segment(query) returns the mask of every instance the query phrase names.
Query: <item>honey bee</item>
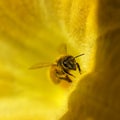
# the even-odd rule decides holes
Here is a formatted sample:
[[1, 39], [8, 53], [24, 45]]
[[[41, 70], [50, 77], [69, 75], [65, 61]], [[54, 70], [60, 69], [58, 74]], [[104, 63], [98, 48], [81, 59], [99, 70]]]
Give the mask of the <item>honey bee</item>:
[[68, 82], [69, 83], [73, 82], [72, 81], [72, 78], [71, 80], [70, 76], [75, 77], [74, 75], [69, 72], [78, 70], [81, 75], [81, 69], [79, 64], [76, 60], [76, 58], [80, 57], [81, 56], [85, 54], [81, 54], [76, 56], [75, 57], [71, 55], [64, 55], [58, 58], [55, 63], [41, 64], [43, 63], [35, 65], [34, 65], [29, 68], [32, 69], [36, 69], [45, 67], [49, 67], [50, 65], [50, 77], [55, 84], [58, 84], [62, 81], [60, 80], [64, 80]]

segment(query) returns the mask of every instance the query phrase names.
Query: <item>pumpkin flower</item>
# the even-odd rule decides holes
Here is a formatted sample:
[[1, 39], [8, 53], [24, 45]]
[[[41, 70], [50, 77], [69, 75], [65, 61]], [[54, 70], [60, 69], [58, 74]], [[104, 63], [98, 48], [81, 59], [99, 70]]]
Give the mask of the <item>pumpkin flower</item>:
[[[82, 1], [82, 0], [22, 0], [1, 0], [0, 3], [0, 120], [58, 120], [62, 115], [68, 111], [68, 100], [71, 94], [71, 92], [75, 90], [77, 85], [81, 80], [85, 76], [92, 72], [95, 65], [96, 41], [98, 35], [97, 14], [97, 10], [98, 4], [97, 0]], [[63, 45], [67, 45], [67, 54], [74, 56], [85, 54], [75, 60], [80, 64], [81, 71], [80, 75], [78, 71], [75, 71], [75, 79], [73, 76], [73, 82], [71, 83], [64, 82], [60, 84], [54, 84], [51, 77], [49, 76], [50, 70], [50, 66], [34, 70], [29, 69], [32, 65], [37, 64], [53, 64], [59, 57], [64, 48]]]

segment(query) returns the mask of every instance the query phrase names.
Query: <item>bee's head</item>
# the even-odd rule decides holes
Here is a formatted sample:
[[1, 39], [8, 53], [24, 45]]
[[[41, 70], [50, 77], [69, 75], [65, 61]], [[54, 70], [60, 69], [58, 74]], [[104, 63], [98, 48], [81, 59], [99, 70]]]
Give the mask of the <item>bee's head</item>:
[[66, 56], [63, 61], [63, 66], [67, 69], [72, 70], [76, 70], [76, 61], [74, 57], [72, 56]]
[[76, 70], [76, 59], [75, 61], [76, 58], [81, 56], [85, 54], [81, 54], [79, 55], [74, 57], [69, 55], [64, 57], [63, 62], [63, 66], [67, 69], [72, 70]]

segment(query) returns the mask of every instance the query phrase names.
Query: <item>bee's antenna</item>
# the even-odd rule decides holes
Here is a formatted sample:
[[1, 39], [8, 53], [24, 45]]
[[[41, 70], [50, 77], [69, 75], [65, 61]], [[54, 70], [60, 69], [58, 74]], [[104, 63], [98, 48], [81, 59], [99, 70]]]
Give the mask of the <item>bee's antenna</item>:
[[83, 55], [85, 54], [81, 54], [76, 56], [75, 55], [74, 59]]

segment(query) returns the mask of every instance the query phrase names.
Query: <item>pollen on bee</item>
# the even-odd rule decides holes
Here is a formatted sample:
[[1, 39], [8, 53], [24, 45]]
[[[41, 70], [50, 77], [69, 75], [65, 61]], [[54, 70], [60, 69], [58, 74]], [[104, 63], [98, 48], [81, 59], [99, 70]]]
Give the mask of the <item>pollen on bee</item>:
[[58, 84], [64, 89], [69, 89], [71, 86], [72, 81], [71, 83], [70, 83], [64, 80], [63, 80]]

